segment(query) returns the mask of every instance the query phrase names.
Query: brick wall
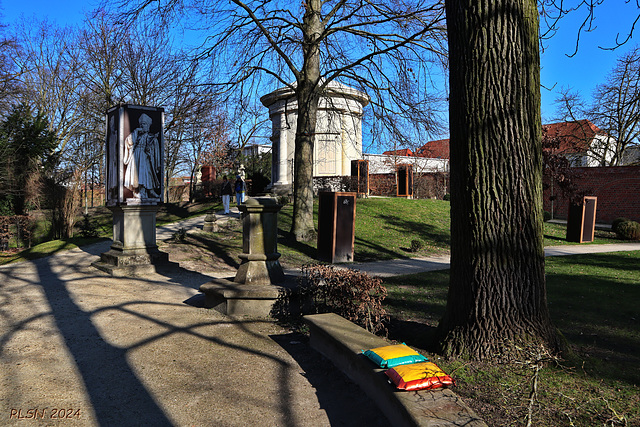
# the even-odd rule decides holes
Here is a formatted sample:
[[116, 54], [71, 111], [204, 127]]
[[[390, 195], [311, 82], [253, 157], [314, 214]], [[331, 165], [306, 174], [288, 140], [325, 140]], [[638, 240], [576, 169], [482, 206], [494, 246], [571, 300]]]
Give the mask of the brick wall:
[[[434, 173], [414, 173], [413, 178], [413, 198], [433, 198], [442, 199], [449, 190], [449, 185], [448, 174], [440, 172]], [[394, 197], [397, 193], [397, 183], [395, 174], [370, 174], [369, 179], [370, 195], [385, 196]]]
[[[575, 168], [577, 175], [575, 182], [580, 190], [585, 190], [587, 196], [597, 196], [596, 223], [611, 223], [615, 218], [624, 217], [640, 222], [640, 166], [623, 166], [619, 167]], [[554, 201], [554, 218], [566, 219], [569, 202], [567, 198], [558, 196]], [[550, 189], [545, 191], [544, 198], [544, 210], [551, 213]]]

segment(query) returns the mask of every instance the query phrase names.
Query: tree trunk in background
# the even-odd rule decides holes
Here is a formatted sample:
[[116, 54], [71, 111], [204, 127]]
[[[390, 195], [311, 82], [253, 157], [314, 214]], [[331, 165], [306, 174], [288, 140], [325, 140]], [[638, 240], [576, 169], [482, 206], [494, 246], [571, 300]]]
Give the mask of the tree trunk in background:
[[306, 10], [303, 20], [303, 51], [304, 59], [303, 66], [297, 82], [296, 93], [298, 105], [298, 113], [295, 146], [293, 195], [294, 193], [293, 210], [292, 233], [297, 241], [309, 241], [315, 237], [315, 230], [313, 218], [313, 154], [318, 103], [320, 96], [318, 89], [320, 74], [320, 61], [319, 38], [322, 32], [322, 23], [320, 19], [321, 0], [309, 0], [306, 4]]
[[538, 33], [538, 11], [534, 0], [446, 0], [446, 8], [449, 42], [450, 73], [451, 185], [451, 276], [446, 312], [439, 326], [440, 344], [444, 354], [484, 359], [498, 356], [513, 343], [531, 342], [542, 343], [553, 352], [557, 351], [557, 339], [548, 314], [544, 268], [543, 235], [541, 129]]

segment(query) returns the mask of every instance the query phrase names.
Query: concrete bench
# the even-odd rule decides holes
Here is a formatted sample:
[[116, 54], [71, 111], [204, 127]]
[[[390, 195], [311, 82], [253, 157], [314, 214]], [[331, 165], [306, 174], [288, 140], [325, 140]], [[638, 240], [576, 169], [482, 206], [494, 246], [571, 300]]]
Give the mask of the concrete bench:
[[311, 346], [330, 360], [353, 381], [363, 389], [387, 417], [393, 426], [418, 426], [441, 427], [449, 426], [486, 427], [485, 423], [452, 391], [448, 389], [411, 391], [400, 391], [389, 383], [383, 369], [379, 369], [360, 352], [364, 350], [389, 345], [387, 341], [371, 333], [349, 321], [333, 313], [304, 316], [304, 321], [309, 326]]

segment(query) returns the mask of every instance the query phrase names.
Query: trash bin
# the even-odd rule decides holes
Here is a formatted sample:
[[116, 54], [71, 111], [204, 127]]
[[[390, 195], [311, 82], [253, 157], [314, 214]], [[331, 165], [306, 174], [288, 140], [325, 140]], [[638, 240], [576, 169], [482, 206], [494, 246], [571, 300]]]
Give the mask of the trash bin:
[[318, 234], [317, 247], [318, 259], [324, 261], [332, 263], [347, 262], [352, 262], [354, 253], [356, 193], [350, 192], [319, 192], [319, 199], [318, 222]]
[[566, 240], [572, 242], [585, 243], [594, 241], [595, 222], [596, 217], [597, 197], [591, 196], [584, 196], [581, 202], [575, 203], [570, 203], [568, 212], [567, 225]]

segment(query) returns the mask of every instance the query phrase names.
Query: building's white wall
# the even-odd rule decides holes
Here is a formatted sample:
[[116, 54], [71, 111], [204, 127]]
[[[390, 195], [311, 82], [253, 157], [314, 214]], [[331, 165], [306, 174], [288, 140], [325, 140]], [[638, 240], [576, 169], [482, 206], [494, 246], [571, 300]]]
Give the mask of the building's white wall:
[[616, 146], [616, 142], [614, 138], [603, 135], [596, 135], [590, 144], [590, 148], [585, 157], [586, 157], [583, 162], [583, 166], [591, 167], [606, 166], [610, 165], [615, 153]]
[[449, 164], [448, 160], [444, 159], [437, 159], [409, 156], [399, 156], [376, 154], [366, 154], [362, 155], [364, 159], [369, 161], [369, 174], [378, 174], [395, 173], [397, 165], [402, 164], [411, 164], [415, 173], [419, 173], [448, 172]]

